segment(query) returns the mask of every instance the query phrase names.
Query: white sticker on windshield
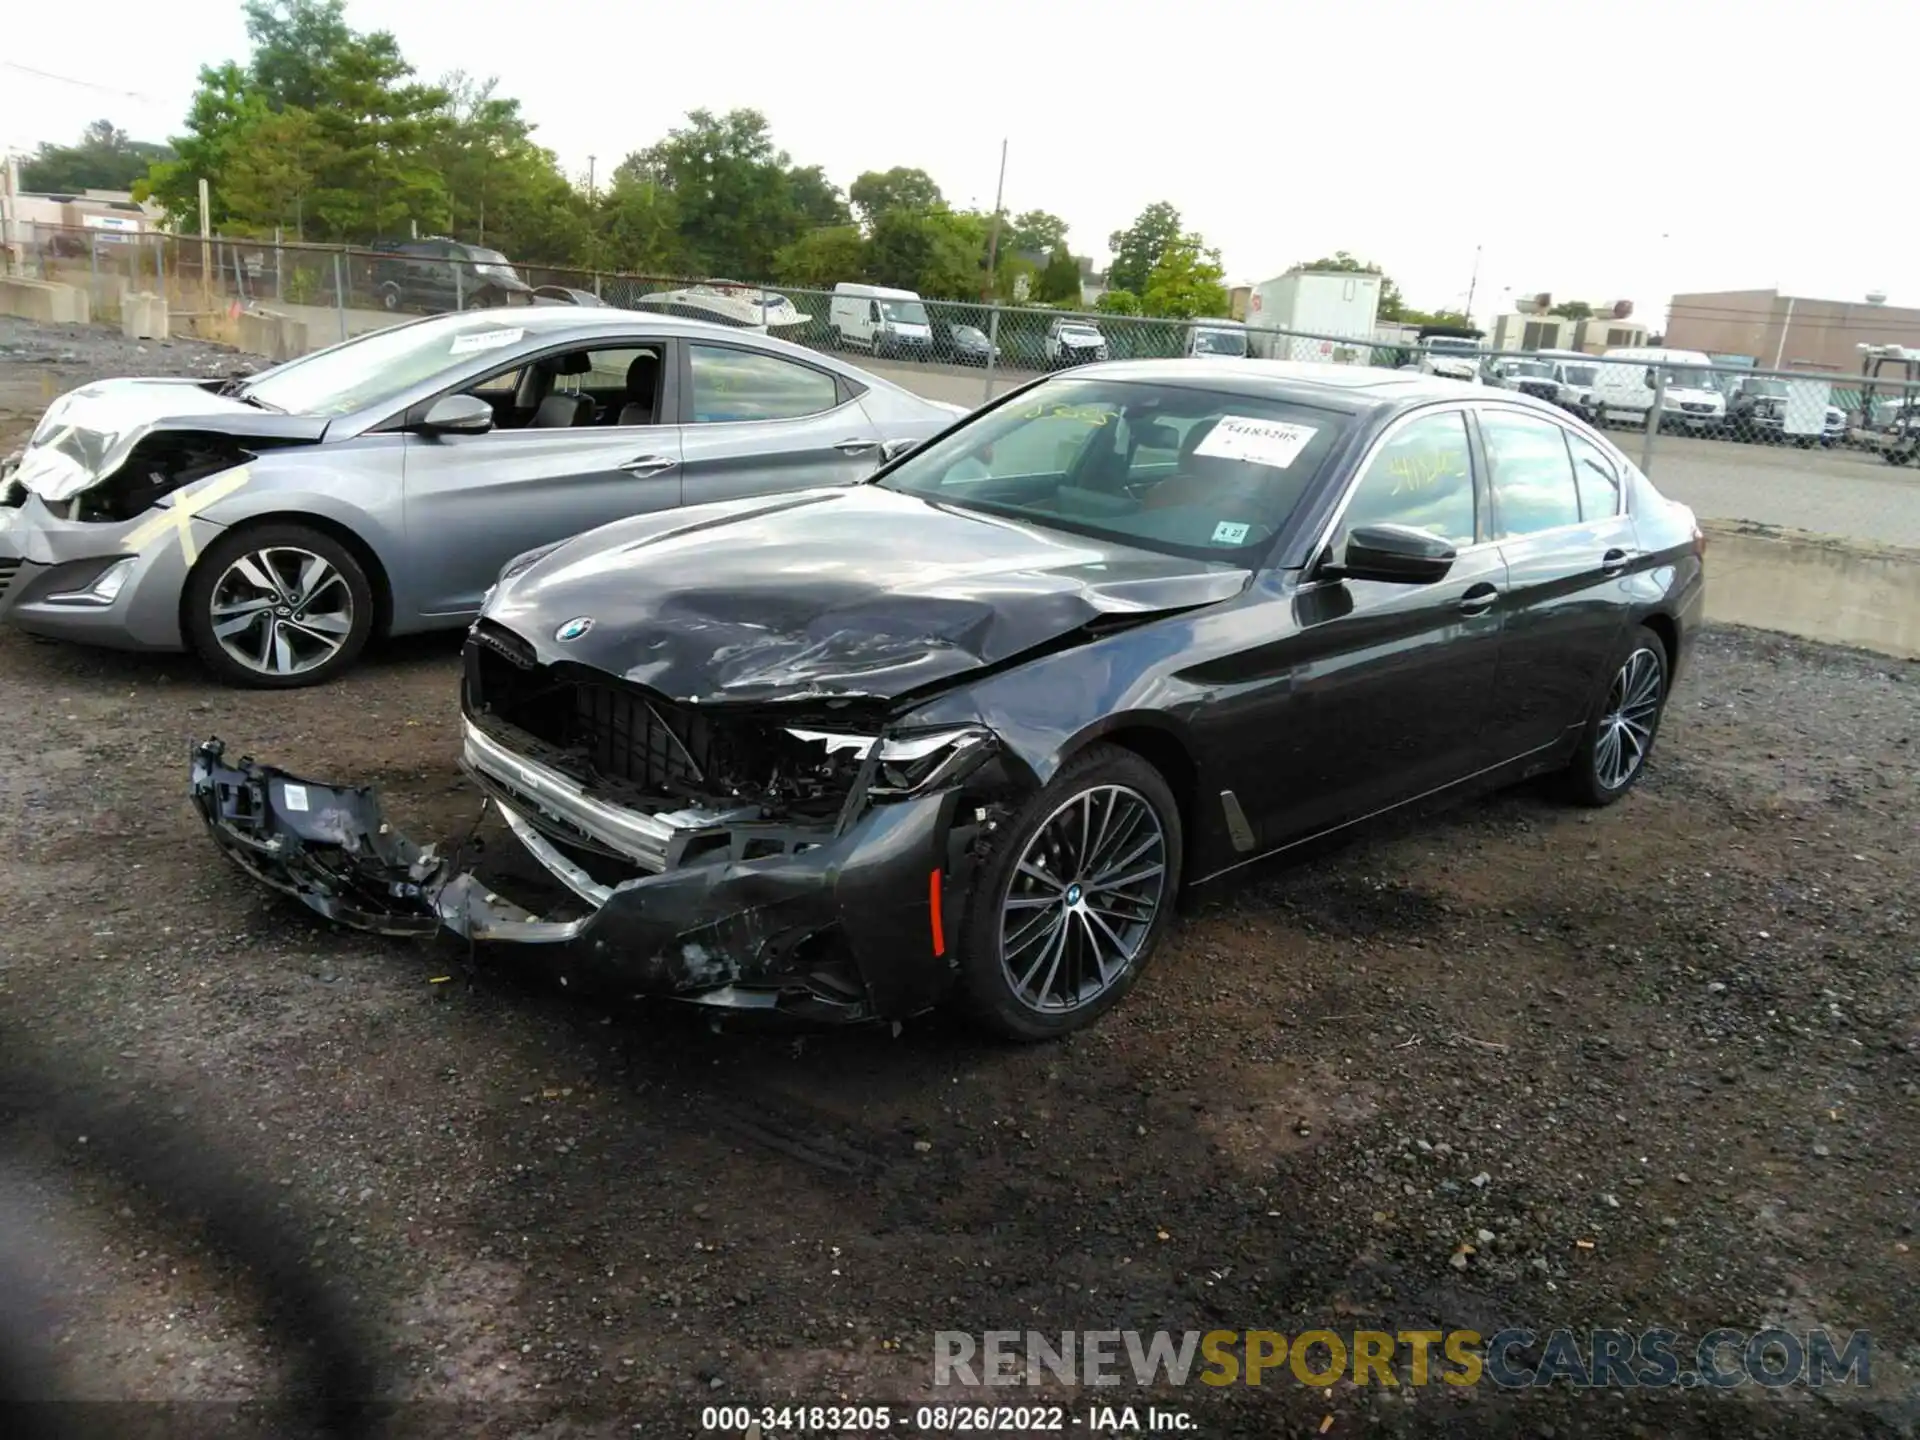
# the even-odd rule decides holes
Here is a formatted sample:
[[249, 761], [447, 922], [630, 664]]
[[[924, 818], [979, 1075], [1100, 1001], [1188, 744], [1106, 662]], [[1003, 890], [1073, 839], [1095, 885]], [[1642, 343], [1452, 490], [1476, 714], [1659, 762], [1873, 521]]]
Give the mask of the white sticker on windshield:
[[1212, 542], [1218, 544], [1243, 544], [1250, 530], [1250, 524], [1221, 521], [1217, 524], [1212, 536]]
[[286, 784], [283, 787], [283, 801], [288, 811], [305, 812], [309, 810], [308, 794], [304, 785]]
[[1212, 428], [1193, 453], [1200, 456], [1214, 456], [1277, 468], [1288, 468], [1317, 433], [1317, 427], [1226, 414]]
[[518, 342], [525, 335], [522, 328], [496, 328], [464, 333], [453, 337], [448, 353], [454, 357], [502, 347]]

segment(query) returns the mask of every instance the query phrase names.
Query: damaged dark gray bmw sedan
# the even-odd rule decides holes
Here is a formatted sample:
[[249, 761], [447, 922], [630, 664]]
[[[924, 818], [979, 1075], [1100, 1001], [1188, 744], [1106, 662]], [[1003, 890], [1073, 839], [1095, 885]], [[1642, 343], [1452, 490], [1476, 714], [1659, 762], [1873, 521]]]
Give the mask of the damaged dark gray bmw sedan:
[[1569, 415], [1511, 394], [1378, 369], [1192, 360], [1091, 366], [1008, 395], [862, 484], [637, 516], [521, 557], [504, 570], [465, 646], [463, 765], [543, 872], [543, 897], [515, 900], [391, 828], [370, 791], [309, 782], [203, 744], [193, 755], [193, 793], [222, 849], [249, 872], [341, 922], [397, 933], [434, 930], [521, 947], [567, 984], [829, 1019], [899, 1018], [955, 998], [1001, 1034], [1037, 1040], [1083, 1027], [1124, 996], [1157, 949], [1181, 889], [1418, 799], [1556, 771], [1572, 799], [1605, 805], [1641, 774], [1702, 603], [1703, 541], [1690, 510], [1663, 498], [1620, 451]]

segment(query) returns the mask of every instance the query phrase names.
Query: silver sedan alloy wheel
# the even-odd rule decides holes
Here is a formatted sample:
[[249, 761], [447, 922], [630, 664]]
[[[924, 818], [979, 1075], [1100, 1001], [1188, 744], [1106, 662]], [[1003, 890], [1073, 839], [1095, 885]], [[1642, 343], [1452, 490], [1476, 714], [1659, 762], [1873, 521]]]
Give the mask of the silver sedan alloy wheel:
[[1000, 945], [1003, 977], [1020, 1004], [1035, 1012], [1057, 1014], [1083, 1008], [1109, 989], [1139, 958], [1167, 892], [1167, 840], [1159, 817], [1145, 796], [1125, 785], [1093, 785], [1066, 800], [1036, 829], [1014, 868], [1002, 906]]
[[1613, 678], [1594, 751], [1596, 778], [1609, 791], [1623, 787], [1640, 768], [1650, 747], [1664, 688], [1663, 664], [1651, 648], [1634, 649]]
[[211, 631], [223, 650], [237, 663], [258, 674], [280, 676], [304, 673], [326, 664], [341, 650], [354, 628], [353, 595], [345, 576], [326, 558], [303, 548], [275, 545], [240, 556], [229, 565], [214, 586], [210, 606]]

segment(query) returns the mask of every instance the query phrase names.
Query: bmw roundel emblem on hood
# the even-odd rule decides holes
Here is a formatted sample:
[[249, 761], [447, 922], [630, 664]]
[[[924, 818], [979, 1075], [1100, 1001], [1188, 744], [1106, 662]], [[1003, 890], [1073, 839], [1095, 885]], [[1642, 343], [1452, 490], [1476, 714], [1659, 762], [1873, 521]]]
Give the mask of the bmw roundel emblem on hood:
[[594, 620], [589, 616], [580, 616], [566, 621], [557, 628], [554, 635], [555, 640], [559, 642], [570, 642], [580, 638], [593, 628]]

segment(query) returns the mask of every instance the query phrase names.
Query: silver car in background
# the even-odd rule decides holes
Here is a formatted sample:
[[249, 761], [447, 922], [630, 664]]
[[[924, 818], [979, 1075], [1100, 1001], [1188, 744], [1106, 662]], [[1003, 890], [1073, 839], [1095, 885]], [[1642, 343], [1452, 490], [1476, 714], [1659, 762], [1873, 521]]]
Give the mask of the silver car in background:
[[347, 668], [372, 636], [465, 626], [509, 559], [617, 519], [683, 505], [857, 481], [894, 453], [946, 429], [964, 409], [924, 399], [842, 361], [761, 335], [661, 314], [557, 306], [442, 315], [374, 332], [235, 382], [124, 378], [85, 385], [54, 402], [19, 456], [0, 469], [0, 617], [32, 633], [134, 650], [193, 650], [226, 681], [265, 689], [315, 684]]

